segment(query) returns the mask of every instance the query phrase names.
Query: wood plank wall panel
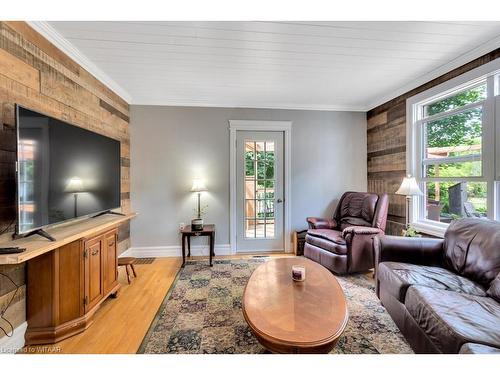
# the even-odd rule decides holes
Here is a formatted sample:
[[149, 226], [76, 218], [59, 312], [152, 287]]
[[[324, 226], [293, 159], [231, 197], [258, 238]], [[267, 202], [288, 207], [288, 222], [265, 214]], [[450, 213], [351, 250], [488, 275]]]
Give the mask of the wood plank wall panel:
[[[12, 231], [15, 218], [15, 148], [16, 144], [14, 104], [16, 103], [92, 131], [121, 141], [121, 203], [124, 211], [130, 212], [130, 156], [129, 105], [121, 98], [24, 22], [0, 22], [0, 206], [0, 231], [8, 227]], [[20, 285], [25, 284], [25, 274], [24, 265], [18, 266], [0, 266], [0, 271], [9, 275]], [[122, 253], [130, 246], [130, 230], [127, 224], [119, 229], [119, 248]], [[25, 299], [23, 294], [17, 296], [15, 316], [15, 326], [23, 322], [25, 314]], [[0, 306], [10, 298], [12, 286], [0, 275]]]
[[368, 190], [378, 193], [389, 193], [389, 204], [388, 223], [386, 233], [394, 235], [400, 235], [405, 223], [405, 198], [394, 193], [398, 188], [406, 172], [406, 99], [475, 68], [494, 60], [500, 57], [500, 48], [499, 48], [410, 91], [391, 100], [367, 112]]

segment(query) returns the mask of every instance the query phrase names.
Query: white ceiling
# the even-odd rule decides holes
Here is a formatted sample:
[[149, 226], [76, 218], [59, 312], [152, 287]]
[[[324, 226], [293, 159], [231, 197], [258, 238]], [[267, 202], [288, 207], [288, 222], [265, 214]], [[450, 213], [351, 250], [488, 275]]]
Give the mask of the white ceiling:
[[315, 109], [352, 110], [366, 111], [449, 70], [500, 46], [500, 22], [127, 22], [63, 22], [35, 23], [34, 27], [87, 63], [87, 67], [133, 104]]

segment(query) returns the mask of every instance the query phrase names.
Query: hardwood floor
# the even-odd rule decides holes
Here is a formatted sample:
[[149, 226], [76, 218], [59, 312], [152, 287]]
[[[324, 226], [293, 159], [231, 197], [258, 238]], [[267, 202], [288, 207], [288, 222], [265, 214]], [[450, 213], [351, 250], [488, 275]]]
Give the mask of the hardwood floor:
[[[107, 299], [96, 313], [94, 317], [94, 323], [84, 332], [52, 345], [33, 346], [24, 349], [29, 353], [56, 354], [60, 353], [69, 354], [131, 354], [136, 353], [157, 311], [174, 280], [182, 264], [182, 258], [157, 258], [150, 264], [139, 264], [135, 265], [138, 276], [130, 285], [127, 284], [124, 266], [119, 268], [119, 281], [122, 286], [116, 299]], [[265, 255], [273, 257], [295, 256], [293, 254], [273, 253], [260, 254], [251, 254], [227, 256], [219, 256], [214, 259], [224, 258], [228, 259], [247, 258], [257, 255]], [[192, 259], [208, 259], [208, 257], [192, 257]]]

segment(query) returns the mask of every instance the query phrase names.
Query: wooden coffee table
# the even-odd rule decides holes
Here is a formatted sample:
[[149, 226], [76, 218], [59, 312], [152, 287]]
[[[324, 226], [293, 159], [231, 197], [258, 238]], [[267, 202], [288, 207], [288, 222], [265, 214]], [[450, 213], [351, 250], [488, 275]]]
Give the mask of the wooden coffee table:
[[[251, 276], [245, 288], [243, 299], [243, 314], [249, 326], [259, 341], [265, 348], [274, 353], [328, 353], [335, 345], [345, 328], [348, 321], [348, 314], [345, 297], [342, 289], [335, 277], [324, 267], [306, 258], [298, 257], [294, 258], [282, 258], [270, 260], [258, 267]], [[292, 265], [300, 265], [306, 268], [306, 280], [302, 282], [294, 282], [291, 277], [291, 271]]]

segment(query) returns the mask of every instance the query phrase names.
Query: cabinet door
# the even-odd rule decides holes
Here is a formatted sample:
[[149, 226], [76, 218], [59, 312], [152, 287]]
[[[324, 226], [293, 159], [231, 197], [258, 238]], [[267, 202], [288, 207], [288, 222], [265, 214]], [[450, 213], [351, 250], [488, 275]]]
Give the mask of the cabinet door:
[[86, 275], [85, 279], [86, 285], [86, 303], [85, 310], [86, 312], [93, 308], [102, 298], [104, 293], [104, 286], [102, 274], [103, 266], [103, 237], [101, 236], [85, 242], [85, 271]]
[[118, 271], [117, 268], [118, 267], [117, 260], [117, 233], [114, 229], [113, 231], [109, 232], [104, 235], [104, 290], [106, 294], [113, 288], [114, 288], [117, 282]]
[[84, 253], [83, 242], [79, 240], [68, 244], [54, 251], [58, 257], [59, 277], [59, 325], [78, 318], [85, 313], [83, 300], [85, 296], [84, 285]]

